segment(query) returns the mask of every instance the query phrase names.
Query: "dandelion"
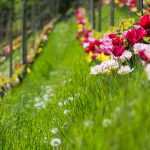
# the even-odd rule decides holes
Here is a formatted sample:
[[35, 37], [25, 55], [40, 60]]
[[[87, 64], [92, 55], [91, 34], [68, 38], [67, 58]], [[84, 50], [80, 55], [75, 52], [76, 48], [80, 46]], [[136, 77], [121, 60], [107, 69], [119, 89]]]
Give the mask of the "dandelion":
[[91, 120], [87, 121], [84, 121], [83, 125], [85, 126], [83, 127], [88, 127], [93, 125], [95, 123]]
[[44, 94], [43, 99], [46, 103], [47, 101], [51, 102], [52, 100], [53, 99], [49, 98], [49, 95], [48, 94]]
[[112, 123], [113, 122], [109, 119], [107, 118], [103, 120], [103, 127], [105, 128], [109, 127]]
[[54, 128], [51, 130], [52, 134], [57, 134], [59, 132], [58, 128]]
[[73, 101], [75, 99], [72, 97], [68, 97], [68, 99], [69, 101]]
[[61, 139], [57, 138], [53, 138], [55, 139], [52, 139], [50, 143], [52, 147], [57, 147], [57, 149], [60, 144], [61, 146]]
[[49, 99], [49, 95], [48, 94], [44, 94], [43, 97], [44, 101], [47, 101]]
[[70, 110], [64, 110], [64, 115], [70, 114]]
[[35, 104], [34, 107], [39, 108], [46, 108], [46, 104], [42, 102], [39, 102]]
[[58, 104], [59, 107], [62, 107], [63, 105], [62, 101], [61, 103], [60, 101]]
[[64, 101], [63, 104], [66, 105], [67, 105], [67, 101]]

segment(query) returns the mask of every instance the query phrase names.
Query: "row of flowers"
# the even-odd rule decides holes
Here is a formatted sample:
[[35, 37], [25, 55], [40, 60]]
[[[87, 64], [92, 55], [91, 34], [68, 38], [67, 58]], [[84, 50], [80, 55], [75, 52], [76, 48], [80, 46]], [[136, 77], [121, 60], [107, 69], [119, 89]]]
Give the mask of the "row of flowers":
[[46, 25], [43, 29], [43, 30], [36, 40], [35, 43], [34, 47], [33, 45], [32, 47], [29, 51], [27, 57], [27, 63], [28, 65], [26, 66], [22, 64], [22, 62], [15, 64], [14, 65], [14, 69], [15, 71], [12, 77], [11, 78], [1, 77], [0, 78], [0, 96], [3, 96], [5, 93], [5, 91], [18, 84], [21, 83], [22, 79], [23, 79], [25, 74], [31, 72], [31, 65], [35, 59], [43, 50], [44, 46], [48, 39], [48, 36], [51, 32], [57, 20], [55, 19], [53, 20]]
[[[103, 35], [101, 38], [96, 38], [97, 33], [93, 32], [91, 29], [87, 19], [86, 16], [85, 10], [81, 8], [80, 8], [76, 10], [76, 15], [78, 27], [77, 39], [81, 40], [81, 44], [85, 50], [85, 51], [88, 55], [88, 61], [96, 63], [96, 66], [92, 67], [91, 68], [91, 74], [103, 74], [112, 72], [116, 72], [121, 75], [124, 75], [130, 73], [135, 70], [134, 69], [134, 64], [138, 62], [144, 65], [149, 81], [150, 79], [150, 14], [147, 10], [147, 13], [142, 16], [140, 16], [138, 20], [134, 21], [131, 19], [128, 20], [128, 24], [126, 19], [126, 27], [124, 28], [114, 28], [113, 31]], [[124, 26], [123, 22], [121, 22], [120, 26]]]
[[[137, 10], [137, 6], [138, 0], [115, 0], [115, 2], [116, 6], [120, 7], [127, 6], [131, 11], [136, 12]], [[144, 0], [144, 6], [146, 7], [150, 6], [150, 1], [148, 0]], [[106, 4], [110, 3], [110, 0], [102, 0], [103, 3]]]
[[[10, 46], [8, 44], [6, 45], [2, 48], [2, 54], [0, 56], [0, 64], [4, 62], [6, 59], [7, 61], [7, 56], [8, 58], [11, 54]], [[22, 44], [22, 36], [18, 36], [17, 38], [13, 40], [12, 45], [12, 53], [13, 53], [21, 48]], [[30, 31], [32, 30], [28, 30], [27, 33], [28, 37], [30, 37], [32, 32]]]

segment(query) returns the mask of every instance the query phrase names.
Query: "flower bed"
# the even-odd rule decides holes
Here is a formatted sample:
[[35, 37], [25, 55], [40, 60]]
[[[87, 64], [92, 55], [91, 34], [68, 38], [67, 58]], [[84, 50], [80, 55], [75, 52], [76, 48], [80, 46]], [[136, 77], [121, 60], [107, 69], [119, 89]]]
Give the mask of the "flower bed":
[[[3, 96], [5, 91], [9, 89], [17, 84], [19, 84], [22, 80], [23, 79], [25, 74], [31, 72], [31, 68], [30, 67], [33, 62], [38, 55], [43, 51], [43, 48], [48, 39], [48, 36], [51, 32], [53, 28], [55, 23], [56, 23], [57, 19], [54, 19], [46, 25], [43, 29], [38, 38], [36, 39], [35, 44], [36, 45], [33, 45], [31, 49], [28, 53], [27, 58], [28, 65], [26, 66], [21, 63], [18, 63], [14, 65], [15, 71], [12, 77], [11, 78], [1, 77], [0, 78], [0, 95]], [[22, 44], [17, 44], [18, 46], [16, 47], [18, 47]], [[16, 43], [22, 43], [20, 42], [13, 42]], [[21, 41], [19, 40], [14, 40], [17, 41]], [[15, 44], [14, 45], [15, 47]]]
[[118, 27], [115, 27], [105, 34], [96, 32], [97, 31], [92, 31], [87, 19], [85, 10], [81, 8], [80, 8], [76, 10], [77, 23], [78, 27], [77, 39], [79, 39], [85, 51], [88, 55], [87, 60], [90, 62], [94, 62], [95, 66], [91, 68], [91, 74], [102, 74], [115, 73], [115, 72], [121, 75], [129, 74], [130, 73], [134, 71], [134, 65], [137, 63], [143, 64], [149, 80], [150, 80], [150, 12], [146, 11], [145, 10], [146, 13], [138, 18], [139, 19], [135, 21], [134, 19], [125, 20], [121, 21]]
[[[119, 7], [121, 7], [125, 6], [129, 8], [132, 12], [136, 12], [137, 10], [137, 5], [138, 1], [136, 0], [115, 0], [115, 5]], [[150, 7], [150, 1], [148, 0], [144, 0], [144, 7]], [[110, 2], [110, 0], [103, 0], [101, 1], [105, 4], [109, 4]]]
[[[115, 0], [115, 4], [116, 6], [121, 7], [125, 6], [129, 8], [130, 10], [134, 12], [137, 11], [137, 0]], [[110, 0], [103, 0], [101, 1], [105, 4], [109, 4], [110, 2]]]

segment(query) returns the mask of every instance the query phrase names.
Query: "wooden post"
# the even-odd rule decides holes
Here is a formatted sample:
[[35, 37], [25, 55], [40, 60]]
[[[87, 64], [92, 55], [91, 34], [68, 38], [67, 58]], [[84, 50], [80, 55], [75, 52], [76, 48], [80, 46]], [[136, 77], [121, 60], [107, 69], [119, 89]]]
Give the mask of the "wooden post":
[[59, 10], [60, 0], [57, 0], [57, 10], [56, 8], [57, 16], [59, 14]]
[[3, 45], [3, 30], [4, 24], [3, 26], [4, 21], [5, 13], [4, 15], [5, 12], [1, 14], [0, 19], [0, 49], [4, 48], [3, 47], [2, 43]]
[[51, 14], [53, 19], [55, 14], [54, 13], [55, 8], [54, 7], [54, 2], [55, 4], [54, 0], [51, 0]]
[[138, 0], [138, 11], [141, 12], [142, 12], [143, 8], [143, 0]]
[[12, 51], [13, 47], [13, 41], [12, 43], [13, 39], [12, 41], [13, 38], [12, 33], [13, 35], [13, 30], [12, 32], [13, 27], [12, 24], [13, 26], [12, 21], [12, 12], [10, 12], [9, 19], [9, 41], [10, 55], [10, 69], [9, 76], [12, 77], [13, 71], [13, 52], [12, 54], [13, 50]]
[[23, 14], [22, 19], [22, 25], [23, 23], [22, 28], [22, 33], [23, 37], [22, 42], [23, 46], [22, 47], [22, 63], [25, 65], [27, 65], [27, 30], [26, 32], [27, 28], [27, 21], [26, 23], [27, 15], [26, 17], [27, 11], [27, 0], [22, 0], [23, 8], [22, 16]]
[[115, 5], [114, 0], [111, 0], [110, 6], [111, 4], [111, 9], [110, 14], [111, 12], [110, 17], [111, 15], [111, 21], [110, 19], [111, 26], [114, 26], [114, 17], [115, 9]]
[[94, 4], [94, 0], [90, 0], [90, 7], [91, 17], [92, 29], [95, 29], [95, 11]]
[[101, 29], [101, 12], [102, 4], [102, 0], [99, 0], [98, 3], [98, 30], [100, 33]]

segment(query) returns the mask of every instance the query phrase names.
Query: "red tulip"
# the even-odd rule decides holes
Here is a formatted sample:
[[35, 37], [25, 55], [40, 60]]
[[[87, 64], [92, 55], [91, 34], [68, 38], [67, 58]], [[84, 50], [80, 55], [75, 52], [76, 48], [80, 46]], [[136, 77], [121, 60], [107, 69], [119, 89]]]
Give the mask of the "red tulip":
[[150, 15], [146, 14], [141, 17], [139, 23], [138, 21], [138, 25], [139, 25], [145, 29], [149, 29], [150, 27]]
[[113, 46], [112, 51], [113, 55], [117, 57], [122, 55], [125, 50], [124, 41], [124, 39], [122, 38], [117, 37], [113, 39], [112, 42]]
[[95, 40], [95, 41], [90, 43], [90, 44], [85, 50], [86, 53], [89, 53], [91, 51], [96, 53], [100, 53], [101, 52], [99, 47], [101, 43], [99, 40]]
[[112, 44], [115, 46], [122, 46], [124, 43], [124, 39], [122, 38], [117, 37], [112, 40]]
[[113, 55], [117, 57], [121, 56], [124, 52], [125, 50], [125, 46], [114, 46], [112, 50]]
[[133, 45], [143, 39], [143, 36], [144, 38], [147, 34], [147, 31], [140, 27], [137, 28], [126, 31], [128, 32], [126, 33], [125, 37], [127, 40], [129, 44]]
[[111, 33], [107, 35], [109, 36], [108, 37], [111, 39], [118, 37], [115, 35], [117, 34]]

